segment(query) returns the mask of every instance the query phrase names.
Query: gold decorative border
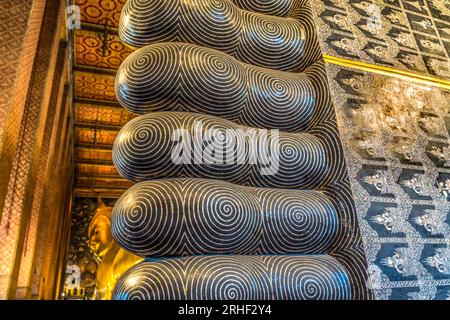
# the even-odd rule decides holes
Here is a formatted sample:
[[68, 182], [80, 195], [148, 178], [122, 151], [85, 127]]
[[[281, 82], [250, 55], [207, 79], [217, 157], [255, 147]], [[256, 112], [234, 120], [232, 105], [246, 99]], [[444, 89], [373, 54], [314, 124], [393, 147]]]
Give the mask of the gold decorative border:
[[324, 61], [333, 64], [343, 66], [374, 73], [416, 82], [421, 84], [433, 86], [445, 89], [450, 91], [450, 81], [426, 75], [415, 73], [410, 71], [406, 71], [388, 67], [371, 64], [364, 62], [351, 60], [333, 56], [323, 54]]

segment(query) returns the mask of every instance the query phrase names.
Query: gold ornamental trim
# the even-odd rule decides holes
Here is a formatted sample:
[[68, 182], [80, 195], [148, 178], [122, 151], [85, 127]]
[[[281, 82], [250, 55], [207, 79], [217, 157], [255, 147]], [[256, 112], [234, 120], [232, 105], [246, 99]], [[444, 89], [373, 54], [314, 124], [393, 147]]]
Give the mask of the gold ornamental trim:
[[402, 79], [405, 80], [413, 81], [420, 84], [429, 85], [445, 89], [450, 91], [450, 81], [443, 79], [426, 75], [415, 73], [410, 71], [406, 71], [388, 67], [371, 64], [364, 62], [351, 60], [332, 56], [324, 54], [323, 57], [325, 62], [369, 72]]

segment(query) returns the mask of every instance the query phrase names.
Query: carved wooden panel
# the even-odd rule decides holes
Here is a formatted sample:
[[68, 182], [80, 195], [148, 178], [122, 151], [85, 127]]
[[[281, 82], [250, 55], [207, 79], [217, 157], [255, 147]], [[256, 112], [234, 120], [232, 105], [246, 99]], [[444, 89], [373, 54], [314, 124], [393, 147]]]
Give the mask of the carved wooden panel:
[[112, 161], [112, 150], [93, 149], [87, 148], [77, 148], [75, 152], [75, 156], [77, 160], [89, 160], [108, 161]]
[[77, 176], [78, 175], [101, 176], [113, 176], [120, 177], [116, 169], [113, 165], [108, 166], [104, 165], [94, 164], [83, 164], [77, 163], [75, 167]]
[[80, 8], [82, 21], [85, 22], [95, 24], [104, 25], [108, 18], [109, 25], [116, 27], [118, 26], [118, 22], [120, 17], [120, 13], [126, 0], [114, 0], [108, 1], [100, 0], [74, 0], [76, 6], [77, 4]]
[[91, 99], [112, 101], [116, 101], [114, 89], [115, 76], [94, 73], [77, 71], [75, 74], [75, 91], [76, 97], [81, 98], [86, 98]]
[[133, 51], [124, 45], [116, 35], [108, 35], [108, 44], [105, 51], [103, 45], [102, 32], [95, 32], [81, 29], [83, 30], [75, 30], [74, 34], [75, 46], [75, 64], [80, 65], [105, 68], [110, 69], [117, 69], [125, 58]]
[[123, 126], [132, 119], [136, 117], [136, 115], [129, 112], [124, 109], [116, 107], [112, 107], [103, 105], [97, 105], [82, 103], [75, 103], [76, 123], [86, 123], [93, 124], [97, 123], [102, 125]]
[[76, 128], [75, 130], [76, 142], [79, 143], [93, 144], [106, 145], [112, 145], [116, 136], [118, 132], [116, 131], [104, 130], [92, 128]]

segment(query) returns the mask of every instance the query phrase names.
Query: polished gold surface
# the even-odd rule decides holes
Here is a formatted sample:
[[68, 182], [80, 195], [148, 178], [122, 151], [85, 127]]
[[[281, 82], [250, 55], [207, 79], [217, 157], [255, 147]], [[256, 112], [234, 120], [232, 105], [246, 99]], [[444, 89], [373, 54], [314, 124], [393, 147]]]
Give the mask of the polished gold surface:
[[325, 62], [347, 67], [353, 68], [359, 70], [371, 72], [377, 74], [398, 78], [403, 80], [407, 80], [426, 85], [429, 85], [449, 90], [450, 88], [450, 81], [443, 79], [413, 72], [389, 67], [366, 63], [367, 62], [357, 61], [351, 60], [324, 54], [323, 55]]
[[89, 235], [90, 247], [97, 256], [100, 261], [97, 271], [96, 286], [96, 299], [105, 300], [110, 299], [115, 285], [120, 276], [131, 267], [143, 259], [120, 248], [114, 240], [111, 233], [110, 222], [112, 208], [107, 206], [102, 202], [97, 210], [95, 215], [92, 220], [89, 227]]

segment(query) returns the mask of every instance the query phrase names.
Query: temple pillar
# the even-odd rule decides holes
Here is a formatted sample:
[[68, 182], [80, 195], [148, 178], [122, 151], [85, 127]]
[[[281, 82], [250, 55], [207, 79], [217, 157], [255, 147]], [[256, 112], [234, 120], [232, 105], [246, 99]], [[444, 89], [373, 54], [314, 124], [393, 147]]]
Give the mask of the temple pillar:
[[[60, 126], [55, 121], [58, 107], [62, 104], [64, 76], [67, 55], [65, 45], [61, 45], [61, 34], [64, 18], [63, 1], [36, 1], [23, 1], [22, 7], [15, 3], [2, 3], [6, 8], [2, 12], [9, 13], [12, 18], [5, 35], [18, 29], [23, 37], [21, 43], [15, 43], [16, 47], [20, 48], [15, 61], [11, 61], [11, 66], [17, 70], [10, 75], [13, 80], [4, 91], [0, 93], [2, 116], [0, 128], [0, 154], [2, 178], [0, 184], [0, 249], [2, 253], [0, 275], [0, 299], [11, 298], [27, 298], [30, 294], [29, 280], [33, 271], [33, 258], [36, 247], [37, 227], [42, 213], [40, 209], [49, 165], [49, 157], [52, 153], [52, 143], [63, 136], [51, 138], [54, 126]], [[66, 195], [71, 192], [67, 188], [59, 187], [58, 197], [49, 212], [64, 215], [58, 209], [66, 209], [55, 204], [65, 203]], [[48, 240], [44, 246], [53, 247], [54, 243]], [[29, 14], [28, 18], [24, 20], [24, 10], [28, 10]], [[62, 167], [66, 168], [68, 161], [65, 166], [57, 165], [58, 171]], [[19, 17], [13, 18], [16, 12]]]

